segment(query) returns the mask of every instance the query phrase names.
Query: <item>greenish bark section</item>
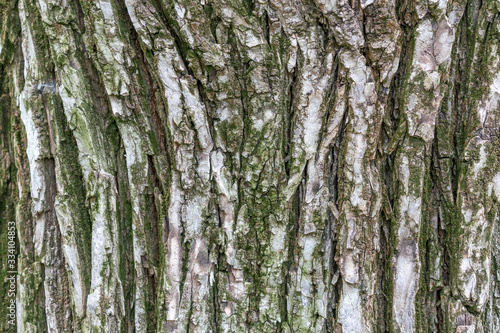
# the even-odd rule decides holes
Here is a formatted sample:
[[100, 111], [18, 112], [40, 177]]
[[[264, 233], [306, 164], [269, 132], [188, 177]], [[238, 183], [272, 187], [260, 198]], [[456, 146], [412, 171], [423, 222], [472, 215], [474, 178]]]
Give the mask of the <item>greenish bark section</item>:
[[[24, 194], [19, 204], [29, 205], [29, 199], [26, 187], [29, 183], [29, 176], [21, 167], [26, 166], [25, 139], [15, 101], [12, 97], [15, 84], [13, 77], [17, 69], [17, 35], [19, 27], [19, 20], [16, 16], [17, 12], [16, 7], [18, 2], [1, 2], [0, 6], [2, 49], [0, 53], [1, 64], [0, 69], [0, 112], [1, 118], [0, 141], [0, 248], [2, 255], [0, 261], [0, 292], [2, 296], [0, 314], [5, 319], [0, 325], [0, 330], [4, 332], [15, 332], [15, 325], [9, 325], [8, 321], [9, 307], [12, 297], [8, 297], [11, 283], [10, 279], [14, 275], [7, 272], [17, 270], [17, 259], [13, 269], [9, 264], [9, 239], [13, 240], [9, 235], [9, 222], [16, 222], [16, 198], [18, 194], [17, 179], [20, 178], [23, 186]], [[14, 235], [16, 258], [19, 250], [17, 230]], [[41, 316], [37, 318], [43, 323], [45, 317]], [[38, 298], [38, 302], [39, 309], [43, 309]], [[20, 255], [29, 256], [29, 253], [24, 252]], [[20, 217], [29, 217], [28, 213]]]

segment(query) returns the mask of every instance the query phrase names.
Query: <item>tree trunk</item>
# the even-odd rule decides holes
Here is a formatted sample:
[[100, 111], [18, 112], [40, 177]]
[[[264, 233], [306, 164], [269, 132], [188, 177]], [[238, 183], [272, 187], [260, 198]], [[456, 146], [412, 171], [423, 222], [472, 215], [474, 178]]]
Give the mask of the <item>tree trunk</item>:
[[[500, 233], [498, 229], [500, 188], [500, 3], [490, 0], [425, 1], [357, 0], [258, 0], [0, 0], [0, 147], [1, 282], [0, 331], [10, 332], [500, 332]], [[17, 225], [17, 268], [8, 267], [9, 220]], [[9, 276], [17, 272], [16, 324], [9, 323]]]

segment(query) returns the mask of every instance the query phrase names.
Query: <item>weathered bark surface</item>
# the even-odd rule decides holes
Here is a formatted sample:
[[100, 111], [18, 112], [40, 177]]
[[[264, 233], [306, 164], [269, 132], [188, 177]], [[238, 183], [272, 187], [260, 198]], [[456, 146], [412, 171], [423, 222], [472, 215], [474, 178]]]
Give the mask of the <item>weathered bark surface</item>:
[[7, 221], [16, 221], [18, 241], [17, 327], [9, 326], [5, 319], [7, 298], [0, 300], [0, 330], [7, 332], [417, 332], [500, 332], [500, 232], [498, 228], [500, 188], [500, 2], [490, 0], [424, 1], [360, 0], [258, 0], [0, 0], [0, 208], [1, 294], [5, 294]]

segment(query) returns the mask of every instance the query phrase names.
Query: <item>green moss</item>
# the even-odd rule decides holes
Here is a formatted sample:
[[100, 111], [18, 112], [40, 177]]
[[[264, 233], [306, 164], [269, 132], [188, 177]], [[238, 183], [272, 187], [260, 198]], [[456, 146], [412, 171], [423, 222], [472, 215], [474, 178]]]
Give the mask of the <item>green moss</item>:
[[430, 288], [430, 270], [429, 263], [431, 263], [429, 256], [430, 256], [428, 244], [431, 236], [430, 212], [432, 207], [431, 194], [433, 184], [432, 183], [430, 174], [430, 170], [426, 168], [427, 172], [425, 172], [423, 189], [422, 194], [422, 205], [421, 210], [422, 216], [418, 246], [420, 262], [420, 267], [419, 286], [415, 302], [416, 308], [415, 307], [416, 326], [417, 332], [431, 332], [432, 325], [429, 325], [431, 319], [426, 307], [432, 302], [432, 296]]
[[[0, 68], [0, 115], [2, 122], [0, 133], [0, 247], [1, 254], [0, 259], [0, 293], [4, 296], [0, 302], [0, 314], [5, 319], [0, 325], [0, 329], [4, 332], [16, 332], [16, 327], [8, 324], [9, 303], [12, 297], [8, 297], [10, 289], [9, 283], [7, 279], [15, 275], [7, 272], [19, 270], [22, 275], [17, 277], [17, 281], [22, 280], [24, 273], [29, 278], [34, 278], [34, 276], [24, 272], [24, 267], [19, 267], [18, 262], [27, 257], [26, 253], [19, 253], [20, 250], [24, 250], [25, 241], [23, 229], [24, 225], [17, 225], [16, 230], [17, 234], [14, 239], [16, 243], [15, 248], [15, 267], [11, 268], [7, 255], [9, 252], [8, 244], [12, 237], [9, 238], [9, 221], [16, 221], [16, 204], [25, 204], [25, 207], [30, 207], [30, 202], [28, 198], [29, 189], [23, 188], [26, 192], [18, 194], [17, 183], [27, 185], [27, 179], [22, 178], [18, 179], [18, 171], [14, 162], [10, 160], [9, 156], [15, 156], [23, 161], [27, 164], [26, 157], [23, 150], [20, 156], [14, 155], [13, 146], [11, 139], [12, 134], [17, 131], [21, 132], [21, 128], [19, 128], [19, 118], [13, 119], [11, 113], [14, 109], [14, 104], [10, 97], [6, 84], [10, 84], [10, 76], [5, 73], [5, 69], [2, 65]], [[40, 304], [34, 302], [33, 307], [26, 309], [26, 316], [39, 321], [39, 326], [44, 324], [43, 308], [40, 308]], [[34, 301], [36, 297], [36, 292], [39, 288], [39, 284], [31, 283], [27, 280], [25, 285], [33, 286], [32, 293], [26, 296]], [[27, 212], [21, 212], [21, 217], [25, 217], [29, 219]], [[33, 261], [33, 256], [27, 260]], [[21, 194], [21, 200], [19, 200], [19, 194]], [[19, 234], [22, 238], [17, 238]]]

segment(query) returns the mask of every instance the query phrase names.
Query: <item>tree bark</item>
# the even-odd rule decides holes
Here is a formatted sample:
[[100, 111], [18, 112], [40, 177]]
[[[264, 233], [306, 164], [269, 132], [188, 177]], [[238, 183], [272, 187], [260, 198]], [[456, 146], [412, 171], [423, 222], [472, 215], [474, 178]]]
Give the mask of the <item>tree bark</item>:
[[500, 332], [500, 232], [498, 228], [500, 191], [500, 3], [492, 0], [423, 1], [361, 0], [268, 0], [12, 0], [0, 2], [0, 109], [2, 119], [0, 137], [1, 295], [8, 293], [8, 221], [17, 222], [17, 325], [7, 323], [9, 298], [0, 299], [0, 331], [10, 332]]

